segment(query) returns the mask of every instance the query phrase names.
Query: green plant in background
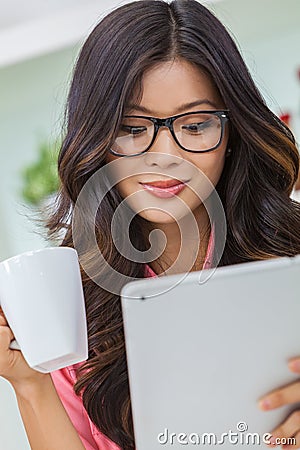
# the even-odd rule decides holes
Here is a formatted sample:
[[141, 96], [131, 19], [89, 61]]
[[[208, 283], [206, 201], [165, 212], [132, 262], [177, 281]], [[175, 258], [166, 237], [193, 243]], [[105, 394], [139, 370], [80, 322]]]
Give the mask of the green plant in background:
[[34, 205], [38, 205], [46, 198], [58, 190], [59, 180], [57, 169], [57, 161], [60, 144], [57, 142], [50, 144], [45, 141], [40, 144], [38, 148], [38, 153], [37, 160], [32, 164], [26, 167], [22, 171], [23, 186], [22, 193], [23, 199], [28, 203]]

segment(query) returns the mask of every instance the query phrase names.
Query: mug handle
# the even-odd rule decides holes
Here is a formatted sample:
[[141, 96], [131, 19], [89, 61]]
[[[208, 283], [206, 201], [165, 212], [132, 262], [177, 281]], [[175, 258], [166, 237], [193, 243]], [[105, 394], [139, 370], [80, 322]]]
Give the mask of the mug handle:
[[17, 341], [15, 339], [11, 341], [9, 348], [15, 350], [21, 350], [21, 349]]

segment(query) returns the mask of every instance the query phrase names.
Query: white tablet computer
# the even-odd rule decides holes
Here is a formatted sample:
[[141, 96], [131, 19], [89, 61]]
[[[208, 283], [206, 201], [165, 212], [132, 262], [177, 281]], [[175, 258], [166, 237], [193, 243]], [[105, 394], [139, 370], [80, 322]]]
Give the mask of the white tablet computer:
[[132, 281], [123, 287], [121, 296], [136, 446], [137, 450], [156, 450], [164, 448], [174, 449], [208, 447], [213, 445], [227, 449], [249, 447], [256, 449], [266, 448], [263, 436], [277, 426], [293, 410], [300, 405], [292, 405], [265, 412], [258, 408], [257, 399], [278, 387], [296, 380], [297, 375], [288, 370], [287, 362], [290, 357], [300, 356], [300, 255], [292, 258], [286, 257], [222, 267], [205, 271], [211, 278], [199, 285], [199, 272], [191, 272], [183, 278], [182, 274], [171, 275]]

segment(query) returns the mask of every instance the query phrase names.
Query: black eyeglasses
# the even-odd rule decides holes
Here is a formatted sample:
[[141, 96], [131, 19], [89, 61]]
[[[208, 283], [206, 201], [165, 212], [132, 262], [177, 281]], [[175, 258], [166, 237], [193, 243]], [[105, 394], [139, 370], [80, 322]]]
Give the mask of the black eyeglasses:
[[230, 110], [210, 110], [202, 111], [190, 112], [162, 119], [153, 117], [129, 115], [123, 117], [122, 122], [120, 126], [115, 140], [110, 149], [111, 153], [118, 156], [126, 156], [128, 157], [140, 155], [148, 151], [155, 141], [158, 132], [161, 127], [167, 127], [170, 131], [175, 141], [179, 147], [186, 151], [196, 153], [202, 153], [209, 152], [217, 148], [222, 141], [224, 134], [225, 124], [229, 118], [228, 114]]

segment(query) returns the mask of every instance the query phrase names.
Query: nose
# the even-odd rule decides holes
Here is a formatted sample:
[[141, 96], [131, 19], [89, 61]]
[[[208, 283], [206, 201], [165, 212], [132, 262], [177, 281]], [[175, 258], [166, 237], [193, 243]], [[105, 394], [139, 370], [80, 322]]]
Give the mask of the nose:
[[174, 140], [170, 130], [165, 125], [159, 129], [155, 140], [150, 149], [146, 152], [145, 157], [145, 163], [150, 166], [155, 165], [163, 169], [182, 164], [183, 160], [182, 153], [180, 148]]

